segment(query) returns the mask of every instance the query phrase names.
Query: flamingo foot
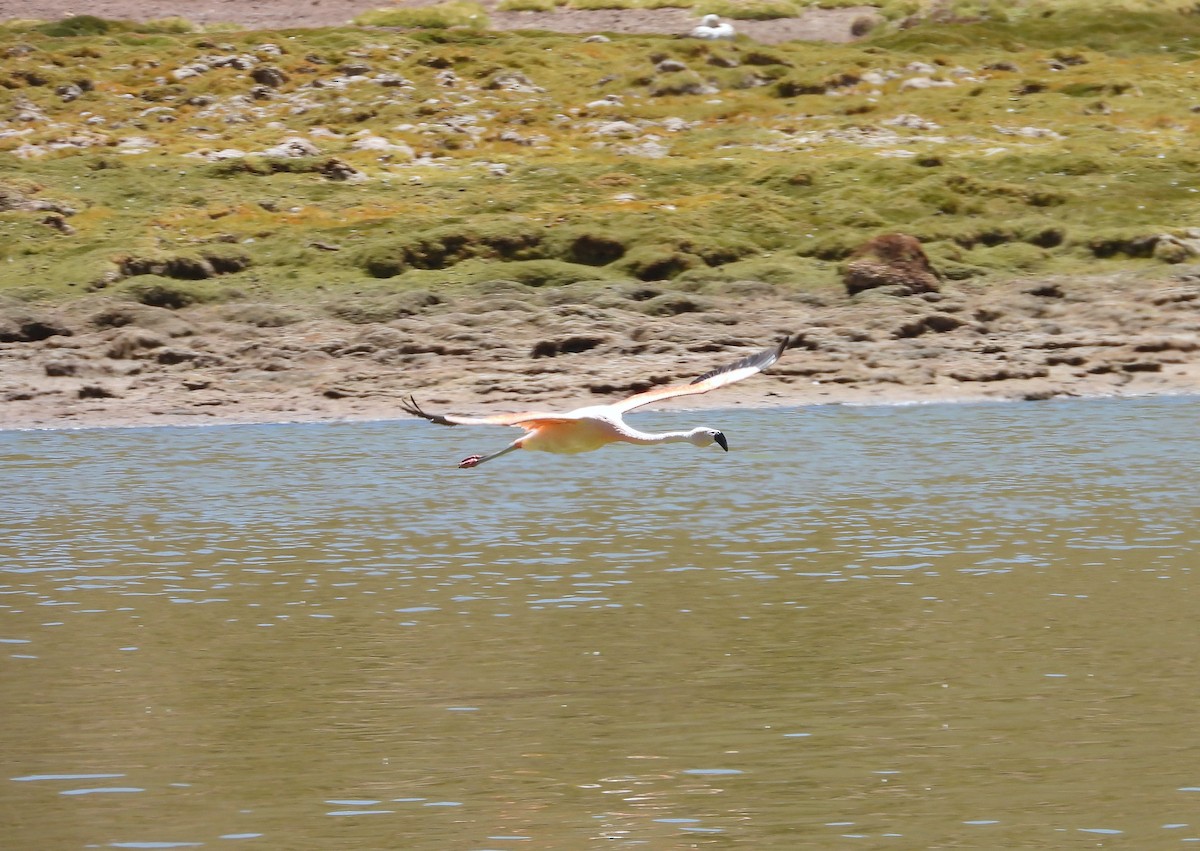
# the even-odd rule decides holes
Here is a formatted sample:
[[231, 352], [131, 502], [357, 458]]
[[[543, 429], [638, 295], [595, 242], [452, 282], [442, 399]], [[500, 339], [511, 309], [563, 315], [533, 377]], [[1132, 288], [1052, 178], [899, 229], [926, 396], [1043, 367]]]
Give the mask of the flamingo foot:
[[480, 455], [471, 455], [461, 461], [458, 465], [459, 468], [472, 468], [477, 466], [481, 462], [482, 458]]

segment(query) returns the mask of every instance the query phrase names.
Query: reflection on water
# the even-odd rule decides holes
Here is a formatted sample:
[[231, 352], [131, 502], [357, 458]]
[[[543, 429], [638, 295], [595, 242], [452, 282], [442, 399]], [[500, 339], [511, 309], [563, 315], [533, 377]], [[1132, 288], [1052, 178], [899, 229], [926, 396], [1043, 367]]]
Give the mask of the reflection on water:
[[379, 849], [625, 848], [1062, 847], [1124, 843], [1146, 848], [1200, 841], [1200, 726], [1196, 722], [1200, 629], [1193, 580], [1200, 540], [1195, 479], [1200, 459], [1195, 399], [894, 408], [683, 412], [642, 416], [648, 427], [718, 426], [729, 434], [733, 452], [615, 446], [585, 457], [509, 456], [474, 472], [454, 469], [458, 457], [505, 443], [504, 430], [430, 428], [414, 423], [0, 433], [0, 718], [0, 833], [12, 847]]

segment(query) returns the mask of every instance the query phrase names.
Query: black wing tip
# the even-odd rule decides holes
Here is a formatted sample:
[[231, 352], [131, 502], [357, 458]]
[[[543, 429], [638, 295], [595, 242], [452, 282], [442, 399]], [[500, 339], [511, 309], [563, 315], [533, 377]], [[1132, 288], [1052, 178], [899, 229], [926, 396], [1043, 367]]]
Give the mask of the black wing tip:
[[789, 334], [784, 336], [776, 346], [742, 358], [735, 362], [709, 371], [693, 379], [689, 384], [696, 384], [723, 373], [750, 367], [756, 367], [761, 370], [767, 368], [778, 360], [789, 346], [791, 341], [791, 336]]
[[401, 408], [411, 415], [419, 417], [440, 425], [454, 425], [457, 424], [447, 419], [444, 415], [431, 414], [424, 411], [417, 402], [414, 397], [410, 394], [407, 400], [401, 399], [399, 403]]

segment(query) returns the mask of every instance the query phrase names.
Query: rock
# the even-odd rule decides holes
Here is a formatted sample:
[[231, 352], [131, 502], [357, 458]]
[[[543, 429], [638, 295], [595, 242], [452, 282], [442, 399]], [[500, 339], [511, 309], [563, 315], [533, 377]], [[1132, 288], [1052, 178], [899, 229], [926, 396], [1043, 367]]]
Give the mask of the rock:
[[172, 71], [171, 75], [175, 80], [180, 81], [196, 77], [210, 70], [210, 66], [204, 63], [198, 62]]
[[272, 88], [279, 88], [290, 79], [284, 72], [277, 68], [272, 66], [260, 66], [251, 71], [250, 76], [258, 84]]
[[1025, 290], [1026, 294], [1042, 298], [1057, 299], [1061, 299], [1065, 297], [1065, 293], [1057, 283], [1052, 282], [1037, 285], [1029, 289]]
[[191, 336], [195, 330], [191, 324], [167, 308], [135, 304], [116, 303], [97, 312], [89, 320], [92, 326], [99, 329], [107, 329], [127, 327], [145, 329], [171, 337]]
[[45, 363], [44, 368], [45, 375], [49, 377], [66, 377], [79, 375], [80, 365], [77, 361], [69, 360], [53, 360]]
[[42, 219], [42, 224], [49, 226], [61, 233], [65, 235], [71, 235], [75, 233], [75, 229], [65, 221], [61, 215], [53, 214]]
[[344, 181], [357, 183], [368, 180], [367, 175], [345, 162], [335, 158], [331, 158], [320, 167], [320, 173], [328, 179], [338, 181]]
[[561, 354], [575, 354], [587, 351], [608, 342], [607, 337], [590, 335], [574, 335], [559, 339], [551, 340], [542, 340], [535, 343], [531, 351], [531, 358], [554, 357]]
[[406, 143], [395, 143], [377, 135], [367, 135], [353, 141], [350, 146], [351, 150], [376, 152], [387, 155], [398, 155], [407, 160], [415, 159], [415, 151]]
[[18, 96], [13, 103], [15, 110], [11, 115], [12, 119], [18, 122], [25, 123], [35, 123], [49, 121], [48, 117], [42, 109], [32, 101], [22, 96]]
[[901, 127], [905, 129], [923, 131], [935, 131], [941, 129], [940, 125], [932, 121], [913, 114], [902, 114], [879, 122], [884, 126], [890, 126]]
[[913, 77], [902, 82], [900, 86], [900, 91], [913, 90], [919, 90], [935, 88], [948, 88], [956, 85], [953, 81], [928, 77]]
[[1011, 364], [1004, 366], [988, 366], [980, 365], [960, 367], [953, 369], [948, 373], [949, 377], [961, 382], [993, 382], [1011, 380], [1026, 380], [1045, 377], [1049, 376], [1049, 370], [1045, 367], [1034, 365]]
[[1152, 255], [1155, 259], [1172, 264], [1176, 264], [1188, 261], [1200, 254], [1200, 239], [1180, 237], [1170, 234], [1162, 234], [1155, 237]]
[[227, 67], [239, 70], [247, 70], [254, 67], [260, 61], [255, 57], [247, 54], [237, 55], [229, 55], [205, 56], [199, 64], [203, 64], [213, 68]]
[[130, 359], [143, 350], [158, 348], [165, 345], [165, 340], [156, 333], [141, 328], [133, 328], [119, 333], [111, 342], [106, 352], [107, 357], [114, 359]]
[[598, 122], [592, 124], [589, 129], [592, 136], [605, 136], [625, 138], [632, 138], [641, 134], [641, 128], [630, 122], [622, 120]]
[[0, 314], [0, 342], [14, 342], [18, 343], [39, 342], [53, 336], [71, 336], [73, 332], [56, 317], [48, 313], [17, 307]]
[[899, 339], [916, 337], [930, 332], [937, 333], [947, 333], [965, 325], [965, 321], [949, 314], [941, 313], [933, 313], [915, 319], [902, 325], [893, 333], [893, 337]]
[[486, 90], [499, 90], [523, 93], [539, 93], [546, 92], [544, 88], [535, 84], [524, 74], [516, 71], [505, 71], [495, 75], [482, 87]]
[[62, 216], [74, 216], [77, 210], [59, 202], [31, 199], [24, 193], [13, 187], [0, 184], [0, 211], [43, 212], [58, 214]]
[[288, 137], [278, 144], [262, 151], [262, 155], [278, 157], [296, 158], [321, 155], [320, 149], [310, 141], [301, 137]]
[[875, 237], [856, 250], [846, 264], [843, 273], [843, 283], [850, 295], [885, 286], [896, 296], [939, 291], [939, 280], [918, 240], [908, 235], [895, 233]]
[[55, 92], [64, 102], [71, 102], [77, 99], [83, 95], [83, 91], [78, 85], [72, 84], [67, 84], [56, 87]]
[[78, 389], [77, 394], [79, 399], [91, 399], [116, 398], [117, 394], [99, 385], [84, 385]]

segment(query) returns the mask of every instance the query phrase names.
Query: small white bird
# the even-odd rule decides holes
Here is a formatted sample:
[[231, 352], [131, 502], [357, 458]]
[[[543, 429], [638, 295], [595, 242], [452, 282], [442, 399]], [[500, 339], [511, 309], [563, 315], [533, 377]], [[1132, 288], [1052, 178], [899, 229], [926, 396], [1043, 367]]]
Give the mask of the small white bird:
[[695, 27], [691, 33], [692, 37], [712, 40], [721, 39], [733, 39], [736, 33], [733, 26], [728, 23], [721, 23], [718, 15], [708, 14], [703, 17], [701, 24]]
[[423, 410], [411, 395], [401, 406], [409, 413], [440, 425], [504, 425], [520, 427], [526, 432], [505, 448], [488, 455], [472, 455], [459, 462], [459, 468], [471, 468], [517, 449], [569, 454], [593, 451], [607, 444], [619, 442], [641, 445], [687, 442], [701, 448], [716, 444], [728, 452], [726, 436], [717, 429], [700, 427], [685, 431], [658, 433], [642, 432], [626, 424], [621, 416], [628, 411], [658, 401], [681, 396], [702, 394], [755, 375], [776, 362], [788, 345], [789, 339], [785, 338], [776, 346], [701, 375], [688, 384], [663, 387], [642, 392], [610, 405], [590, 406], [559, 414], [527, 412], [477, 417], [431, 414]]

